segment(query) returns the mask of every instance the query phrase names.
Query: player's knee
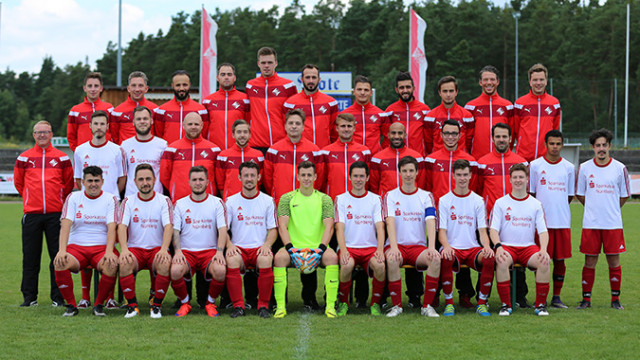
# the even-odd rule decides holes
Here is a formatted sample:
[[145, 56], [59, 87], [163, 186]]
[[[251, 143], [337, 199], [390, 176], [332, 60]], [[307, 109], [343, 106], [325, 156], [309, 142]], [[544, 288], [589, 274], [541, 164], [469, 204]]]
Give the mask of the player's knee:
[[183, 277], [185, 273], [185, 269], [184, 266], [180, 265], [173, 265], [170, 272], [171, 274], [171, 280], [174, 281], [178, 280], [182, 277]]
[[324, 252], [322, 257], [322, 261], [324, 265], [337, 265], [338, 263], [338, 259], [337, 255], [333, 250], [329, 249], [326, 249], [328, 250]]
[[272, 264], [273, 256], [267, 256], [261, 255], [260, 257], [259, 255], [256, 261], [256, 264], [259, 269], [262, 268], [268, 268], [272, 267]]

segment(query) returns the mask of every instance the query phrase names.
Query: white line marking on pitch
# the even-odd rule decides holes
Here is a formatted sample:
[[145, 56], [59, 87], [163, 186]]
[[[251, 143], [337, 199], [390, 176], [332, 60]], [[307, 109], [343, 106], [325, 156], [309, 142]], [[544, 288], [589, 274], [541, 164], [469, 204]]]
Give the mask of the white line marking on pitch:
[[294, 359], [306, 359], [307, 355], [308, 343], [310, 335], [310, 327], [309, 320], [310, 314], [305, 313], [300, 316], [299, 324], [298, 329], [298, 334], [297, 345], [295, 350]]

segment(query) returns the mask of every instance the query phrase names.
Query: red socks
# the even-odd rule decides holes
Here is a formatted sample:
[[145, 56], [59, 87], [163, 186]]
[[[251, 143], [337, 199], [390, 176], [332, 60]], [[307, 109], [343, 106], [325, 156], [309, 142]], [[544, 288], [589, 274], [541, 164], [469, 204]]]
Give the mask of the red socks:
[[[226, 282], [229, 295], [230, 299], [233, 303], [233, 307], [240, 307], [244, 309], [244, 304], [241, 273], [239, 268], [228, 268], [226, 274]], [[210, 293], [211, 291], [211, 287], [212, 283], [210, 286]], [[214, 299], [218, 296], [213, 297]]]
[[595, 268], [591, 268], [583, 267], [582, 274], [582, 283], [583, 299], [586, 301], [590, 301], [591, 297], [591, 294], [594, 282], [595, 276]]
[[102, 305], [107, 299], [108, 295], [113, 293], [114, 288], [116, 281], [116, 276], [109, 276], [102, 274], [100, 279], [98, 293], [97, 297], [95, 301], [94, 306], [98, 305]]
[[137, 302], [135, 288], [135, 278], [132, 273], [128, 275], [120, 278], [120, 284], [122, 288], [123, 294], [127, 301], [128, 305], [133, 307], [137, 306]]
[[161, 306], [163, 300], [166, 295], [170, 282], [170, 278], [168, 276], [160, 275], [155, 276], [154, 286], [155, 286], [154, 290], [154, 294], [153, 305], [157, 306]]
[[369, 305], [378, 304], [379, 304], [383, 293], [385, 285], [385, 281], [382, 281], [378, 280], [374, 277], [372, 281], [372, 285], [371, 304]]
[[[208, 302], [210, 303], [214, 303], [216, 298], [219, 296], [222, 291], [224, 287], [224, 281], [219, 281], [215, 279], [212, 279], [210, 283], [209, 290], [208, 295], [209, 293], [209, 297]], [[229, 291], [231, 291], [230, 288]]]
[[500, 299], [503, 304], [505, 304], [510, 307], [512, 306], [511, 303], [510, 285], [510, 280], [506, 280], [508, 281], [497, 282], [497, 288]]
[[62, 271], [55, 271], [55, 277], [56, 283], [61, 293], [67, 304], [71, 305], [75, 307], [77, 306], [74, 294], [73, 287], [73, 281], [71, 276], [71, 272], [68, 270], [64, 270]]
[[349, 296], [353, 280], [349, 279], [348, 281], [344, 282], [340, 281], [338, 293], [339, 301], [343, 303], [349, 303]]
[[[454, 260], [449, 260], [442, 258], [441, 265], [440, 279], [442, 286], [442, 290], [444, 294], [446, 304], [453, 304], [453, 266]], [[425, 304], [430, 304], [432, 303], [425, 300]], [[425, 295], [426, 298], [426, 292]]]
[[258, 287], [258, 309], [262, 307], [268, 308], [273, 288], [274, 277], [272, 267], [266, 268], [259, 268]]
[[560, 296], [560, 295], [564, 280], [566, 271], [566, 266], [564, 260], [558, 260], [554, 262], [553, 275], [552, 274], [553, 282], [553, 296]]
[[437, 291], [439, 278], [433, 277], [425, 274], [425, 289], [423, 301], [423, 307], [432, 304], [434, 298]]
[[388, 282], [388, 285], [389, 291], [393, 305], [402, 307], [402, 289], [401, 280], [395, 280], [397, 281], [392, 281]]
[[621, 266], [619, 266], [615, 268], [609, 268], [609, 277], [611, 290], [612, 300], [613, 301], [619, 300], [620, 291], [621, 287]]
[[183, 303], [189, 302], [188, 301], [188, 294], [184, 277], [181, 276], [178, 280], [174, 280], [171, 282], [171, 286], [175, 294], [179, 300]]
[[482, 268], [480, 274], [480, 281], [481, 281], [479, 298], [478, 305], [486, 304], [489, 295], [491, 291], [491, 288], [494, 276], [495, 262], [495, 258], [482, 258]]
[[535, 307], [543, 306], [545, 305], [549, 290], [549, 283], [542, 283], [536, 282], [536, 300], [534, 304]]
[[82, 297], [82, 298], [87, 300], [90, 301], [91, 297], [90, 291], [91, 287], [92, 274], [93, 270], [87, 269], [81, 271]]

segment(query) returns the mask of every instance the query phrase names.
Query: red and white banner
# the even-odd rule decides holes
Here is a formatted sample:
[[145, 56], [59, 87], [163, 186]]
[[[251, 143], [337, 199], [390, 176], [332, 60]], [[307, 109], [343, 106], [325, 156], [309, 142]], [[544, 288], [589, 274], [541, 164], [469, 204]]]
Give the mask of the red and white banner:
[[409, 71], [414, 82], [415, 87], [414, 94], [414, 98], [424, 103], [424, 97], [426, 82], [426, 76], [428, 65], [426, 57], [424, 42], [424, 37], [427, 27], [426, 22], [412, 9], [410, 9], [410, 21], [409, 44]]
[[216, 90], [217, 60], [217, 48], [216, 35], [218, 28], [217, 24], [208, 14], [204, 7], [202, 9], [201, 33], [200, 82], [200, 101]]

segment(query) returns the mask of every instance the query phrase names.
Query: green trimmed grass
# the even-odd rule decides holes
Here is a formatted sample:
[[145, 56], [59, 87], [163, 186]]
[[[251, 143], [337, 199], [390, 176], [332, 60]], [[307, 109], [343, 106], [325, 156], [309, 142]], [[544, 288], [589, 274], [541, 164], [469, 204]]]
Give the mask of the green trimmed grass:
[[[18, 308], [23, 299], [20, 292], [21, 268], [21, 204], [0, 204], [0, 241], [3, 245], [0, 267], [0, 335], [3, 344], [0, 359], [149, 359], [158, 358], [275, 359], [305, 358], [350, 359], [414, 359], [425, 358], [480, 359], [575, 359], [636, 359], [635, 350], [640, 340], [640, 274], [640, 256], [635, 245], [639, 230], [640, 204], [630, 203], [623, 208], [628, 253], [622, 255], [623, 277], [621, 301], [626, 310], [618, 312], [610, 308], [608, 272], [604, 257], [598, 264], [592, 302], [594, 308], [580, 312], [574, 308], [581, 297], [580, 281], [583, 257], [578, 251], [582, 207], [573, 203], [573, 258], [567, 261], [567, 273], [562, 299], [573, 308], [565, 310], [550, 309], [550, 317], [540, 318], [533, 315], [533, 310], [519, 310], [507, 319], [496, 316], [499, 302], [495, 286], [490, 302], [491, 318], [480, 318], [471, 310], [457, 308], [456, 317], [433, 319], [420, 317], [419, 311], [405, 307], [405, 313], [393, 319], [371, 317], [364, 311], [352, 309], [345, 318], [328, 319], [319, 313], [310, 315], [302, 313], [298, 278], [292, 270], [288, 316], [282, 320], [257, 318], [255, 310], [250, 310], [245, 318], [230, 319], [228, 310], [223, 310], [219, 318], [209, 319], [204, 312], [195, 308], [189, 316], [179, 319], [173, 317], [174, 311], [165, 306], [163, 319], [150, 320], [147, 305], [141, 305], [141, 317], [125, 320], [123, 310], [107, 310], [108, 318], [95, 318], [86, 310], [81, 310], [80, 315], [69, 319], [60, 317], [64, 309], [50, 307], [47, 264], [49, 258], [43, 253], [43, 265], [40, 277], [40, 306], [36, 308]], [[148, 275], [144, 271], [137, 282], [138, 298], [143, 299], [148, 288]], [[535, 290], [533, 277], [530, 272], [527, 277], [530, 288], [529, 301], [533, 302]], [[74, 276], [76, 295], [80, 295], [79, 276]], [[172, 304], [176, 297], [169, 291], [165, 304]], [[322, 299], [322, 291], [318, 290], [318, 299]]]

